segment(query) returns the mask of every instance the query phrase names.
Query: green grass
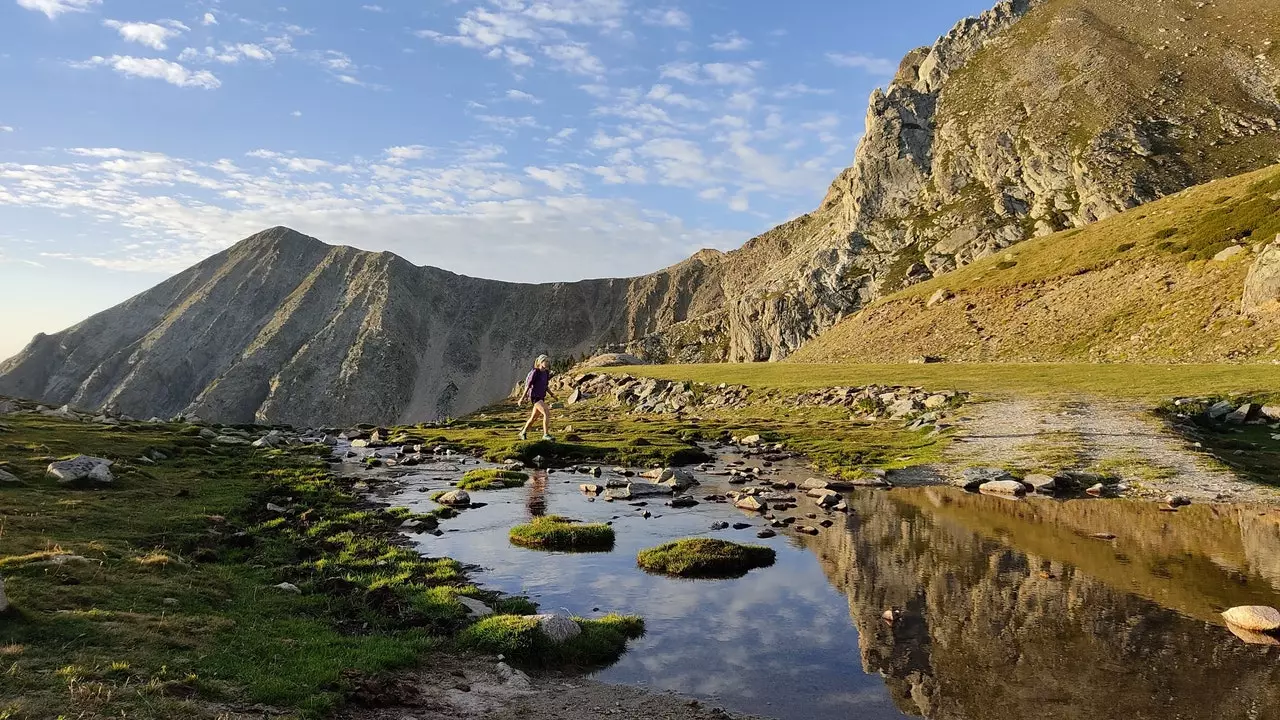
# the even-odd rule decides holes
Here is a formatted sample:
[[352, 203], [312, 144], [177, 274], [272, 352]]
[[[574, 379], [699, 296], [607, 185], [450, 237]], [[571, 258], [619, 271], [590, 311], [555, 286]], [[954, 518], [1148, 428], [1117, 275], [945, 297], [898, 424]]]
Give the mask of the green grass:
[[644, 633], [644, 622], [640, 617], [611, 614], [598, 619], [573, 618], [582, 629], [581, 634], [557, 646], [539, 629], [537, 621], [531, 617], [515, 615], [494, 615], [483, 619], [467, 628], [458, 636], [458, 647], [468, 651], [503, 655], [516, 664], [535, 667], [551, 665], [585, 670], [603, 668], [617, 661], [624, 651], [628, 640], [641, 637]]
[[750, 364], [643, 366], [626, 369], [630, 374], [716, 384], [723, 382], [746, 385], [756, 389], [792, 392], [834, 386], [861, 386], [872, 384], [920, 386], [933, 391], [953, 389], [969, 391], [988, 398], [1095, 395], [1138, 400], [1157, 400], [1183, 395], [1271, 392], [1280, 391], [1280, 365], [1056, 364], [1052, 363], [972, 364], [832, 364], [762, 363]]
[[592, 552], [610, 551], [615, 543], [615, 534], [612, 527], [604, 523], [584, 524], [567, 518], [552, 515], [535, 518], [531, 522], [513, 527], [509, 533], [510, 542], [520, 546], [535, 549], [557, 551]]
[[512, 488], [522, 486], [529, 480], [529, 474], [522, 472], [499, 469], [475, 469], [465, 473], [457, 484], [458, 489], [469, 490], [482, 490]]
[[767, 567], [774, 563], [776, 554], [773, 549], [761, 546], [745, 545], [709, 538], [689, 538], [663, 544], [640, 552], [637, 557], [637, 564], [646, 571], [687, 578], [734, 578], [743, 576], [752, 569]]
[[1171, 427], [1184, 434], [1189, 442], [1199, 442], [1204, 451], [1218, 464], [1251, 481], [1274, 487], [1280, 486], [1280, 441], [1271, 437], [1279, 433], [1268, 425], [1229, 425], [1208, 420], [1202, 414], [1205, 409], [1219, 400], [1228, 400], [1235, 408], [1247, 401], [1268, 405], [1278, 404], [1280, 393], [1262, 394], [1227, 394], [1205, 398], [1202, 402], [1192, 403], [1179, 407], [1170, 402], [1162, 403], [1156, 410], [1157, 416], [1180, 421]]

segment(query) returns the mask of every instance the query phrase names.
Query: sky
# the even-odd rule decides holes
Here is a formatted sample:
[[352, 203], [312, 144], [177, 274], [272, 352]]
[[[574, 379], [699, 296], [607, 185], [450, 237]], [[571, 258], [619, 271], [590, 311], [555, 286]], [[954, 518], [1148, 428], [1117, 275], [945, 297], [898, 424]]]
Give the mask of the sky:
[[286, 225], [327, 242], [399, 254], [413, 262], [477, 276], [528, 283], [643, 274], [670, 265], [705, 247], [733, 249], [760, 232], [818, 206], [831, 180], [852, 161], [872, 89], [886, 85], [906, 51], [933, 42], [961, 18], [984, 10], [993, 0], [916, 0], [909, 9], [875, 0], [241, 0], [0, 0], [0, 359], [15, 354], [37, 333], [60, 331], [269, 226]]

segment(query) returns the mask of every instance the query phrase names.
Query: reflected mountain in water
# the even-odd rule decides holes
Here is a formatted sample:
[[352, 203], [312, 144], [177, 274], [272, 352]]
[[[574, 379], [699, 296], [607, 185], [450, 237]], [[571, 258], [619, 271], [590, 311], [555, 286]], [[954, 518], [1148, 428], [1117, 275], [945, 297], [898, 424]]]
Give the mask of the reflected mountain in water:
[[[1194, 506], [1175, 513], [1162, 512], [1155, 504], [1114, 501], [1019, 501], [969, 494], [946, 487], [856, 494], [842, 530], [803, 540], [817, 555], [830, 581], [847, 595], [866, 673], [881, 673], [899, 710], [928, 718], [972, 720], [1022, 718], [1280, 718], [1280, 651], [1243, 643], [1224, 628], [1217, 613], [1234, 604], [1280, 604], [1280, 513], [1273, 509], [1243, 506]], [[903, 617], [890, 627], [881, 617], [889, 606], [903, 609]], [[1111, 542], [1090, 537], [1093, 533], [1115, 534]]]

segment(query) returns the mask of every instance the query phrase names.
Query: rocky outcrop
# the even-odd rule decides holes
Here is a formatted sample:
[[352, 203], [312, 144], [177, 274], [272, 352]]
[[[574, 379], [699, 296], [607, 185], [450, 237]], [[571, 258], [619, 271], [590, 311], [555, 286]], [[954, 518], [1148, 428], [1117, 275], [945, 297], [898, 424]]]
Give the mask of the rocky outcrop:
[[1274, 310], [1280, 306], [1280, 236], [1275, 241], [1263, 248], [1251, 266], [1245, 281], [1242, 299], [1242, 312], [1247, 314]]

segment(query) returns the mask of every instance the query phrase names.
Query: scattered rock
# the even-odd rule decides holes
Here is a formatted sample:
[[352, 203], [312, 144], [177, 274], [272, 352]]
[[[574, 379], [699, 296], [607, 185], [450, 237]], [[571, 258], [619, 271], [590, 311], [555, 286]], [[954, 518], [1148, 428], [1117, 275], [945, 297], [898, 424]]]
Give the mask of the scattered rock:
[[628, 499], [669, 495], [673, 495], [673, 490], [670, 486], [641, 482], [630, 482], [621, 487], [609, 488], [606, 492], [606, 497], [614, 499]]
[[726, 529], [730, 527], [729, 523], [725, 522], [721, 522], [713, 522], [711, 526], [711, 531], [717, 531]]
[[1251, 403], [1245, 403], [1226, 415], [1223, 421], [1233, 424], [1243, 424], [1256, 418], [1259, 411], [1260, 407]]
[[742, 496], [735, 503], [735, 507], [755, 512], [765, 512], [768, 508], [766, 503], [753, 496]]
[[815, 536], [819, 534], [819, 529], [809, 526], [799, 525], [794, 529], [798, 532], [802, 534], [812, 535]]
[[1244, 286], [1241, 304], [1242, 312], [1247, 314], [1274, 310], [1280, 300], [1280, 237], [1275, 241], [1263, 248], [1249, 269]]
[[681, 491], [698, 484], [698, 482], [691, 473], [685, 470], [677, 468], [666, 468], [659, 473], [656, 484], [665, 485], [677, 491]]
[[7, 484], [17, 484], [22, 482], [19, 477], [3, 468], [0, 468], [0, 485]]
[[301, 590], [296, 585], [286, 582], [282, 582], [272, 587], [280, 590], [301, 595]]
[[1237, 606], [1229, 609], [1222, 613], [1222, 617], [1230, 625], [1247, 630], [1257, 632], [1274, 632], [1280, 629], [1280, 610], [1266, 606]]
[[471, 618], [480, 618], [492, 615], [494, 611], [484, 603], [466, 596], [458, 595], [455, 596], [459, 603], [466, 607]]
[[756, 535], [759, 538], [764, 539], [771, 538], [776, 536], [776, 531], [766, 528], [764, 528], [757, 532]]
[[539, 628], [556, 644], [561, 644], [581, 634], [581, 627], [577, 622], [565, 615], [553, 614], [540, 614], [532, 617], [538, 622]]
[[1164, 501], [1167, 505], [1174, 508], [1191, 505], [1191, 500], [1185, 496], [1179, 495], [1167, 495]]
[[1248, 251], [1247, 248], [1241, 245], [1232, 245], [1219, 252], [1213, 257], [1213, 261], [1218, 262], [1222, 262], [1238, 256]]
[[673, 499], [666, 504], [671, 507], [676, 509], [692, 507], [699, 504], [695, 498], [688, 496], [680, 496]]
[[830, 507], [835, 505], [843, 499], [841, 495], [833, 490], [825, 489], [814, 489], [807, 492], [808, 496], [816, 500], [819, 506], [824, 507]]
[[946, 289], [939, 289], [931, 296], [927, 303], [927, 307], [932, 307], [937, 304], [945, 302], [953, 297], [952, 292]]
[[964, 470], [960, 479], [953, 481], [953, 484], [968, 490], [977, 490], [985, 483], [1005, 481], [1014, 481], [1013, 475], [1002, 469], [987, 467], [977, 467]]
[[445, 493], [435, 500], [440, 504], [450, 506], [467, 506], [471, 503], [469, 494], [464, 490], [453, 490]]
[[739, 444], [749, 446], [760, 445], [763, 441], [759, 434], [754, 434], [742, 438], [739, 440]]
[[287, 509], [273, 503], [266, 503], [266, 511], [282, 514], [287, 512]]
[[1023, 496], [1026, 492], [1026, 486], [1022, 483], [1016, 480], [996, 480], [984, 483], [979, 486], [979, 491], [985, 494], [989, 494], [1015, 496]]
[[[220, 435], [214, 438], [214, 442], [218, 444], [230, 446], [246, 446], [252, 444], [247, 439], [229, 435]], [[360, 447], [353, 442], [353, 446]]]
[[596, 484], [585, 483], [578, 486], [583, 493], [595, 495], [605, 491], [606, 488]]
[[111, 483], [114, 479], [109, 469], [113, 461], [101, 458], [80, 455], [69, 460], [52, 462], [45, 472], [64, 484], [86, 481], [101, 483]]
[[1060, 483], [1058, 478], [1042, 474], [1029, 474], [1024, 479], [1024, 483], [1029, 486], [1033, 492], [1044, 494], [1053, 494], [1059, 490]]

